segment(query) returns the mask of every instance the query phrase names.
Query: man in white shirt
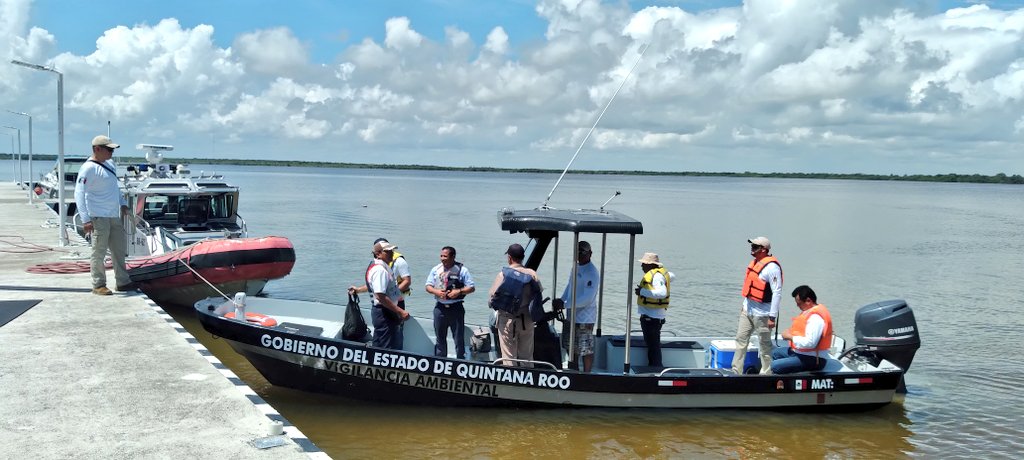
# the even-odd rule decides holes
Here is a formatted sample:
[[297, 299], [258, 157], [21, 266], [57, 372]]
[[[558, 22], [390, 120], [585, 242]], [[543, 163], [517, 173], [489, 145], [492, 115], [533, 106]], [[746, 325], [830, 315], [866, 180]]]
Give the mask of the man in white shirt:
[[782, 334], [783, 338], [791, 342], [788, 347], [779, 347], [773, 350], [771, 368], [773, 374], [785, 374], [798, 372], [819, 370], [825, 367], [832, 341], [833, 334], [830, 314], [826, 307], [817, 303], [816, 294], [809, 286], [801, 285], [794, 290], [792, 294], [797, 306], [802, 313], [793, 320], [793, 326]]
[[[578, 267], [575, 282], [575, 300], [572, 288], [574, 281], [570, 270], [569, 279], [560, 299], [553, 300], [553, 306], [557, 309], [566, 308], [564, 325], [561, 337], [562, 348], [568, 351], [569, 357], [568, 365], [569, 369], [579, 369], [579, 361], [581, 356], [583, 363], [583, 372], [589, 373], [592, 369], [594, 353], [594, 337], [593, 332], [597, 314], [597, 299], [600, 283], [600, 274], [595, 265], [591, 262], [592, 250], [591, 245], [586, 241], [580, 241], [578, 245], [577, 258]], [[568, 326], [573, 317], [572, 311], [575, 304], [575, 330], [573, 336]], [[570, 338], [574, 343], [570, 350]]]
[[116, 166], [111, 160], [114, 150], [120, 146], [105, 135], [97, 135], [92, 141], [92, 156], [81, 166], [76, 183], [75, 197], [78, 213], [83, 221], [85, 234], [91, 234], [92, 254], [90, 263], [92, 282], [92, 293], [98, 295], [112, 295], [110, 289], [106, 287], [105, 257], [109, 249], [115, 274], [116, 290], [127, 291], [135, 289], [126, 270], [127, 236], [122, 223], [122, 217], [127, 215], [129, 210], [125, 196], [121, 193], [116, 173]]
[[[365, 278], [367, 287], [372, 296], [371, 318], [374, 326], [372, 343], [374, 347], [401, 350], [403, 346], [403, 338], [402, 323], [409, 318], [410, 314], [396, 304], [401, 295], [393, 273], [389, 265], [392, 261], [395, 246], [387, 242], [379, 242], [373, 245], [374, 260], [367, 269]], [[349, 293], [355, 292], [355, 288], [350, 286]]]
[[671, 292], [671, 285], [674, 275], [665, 269], [657, 254], [648, 251], [639, 261], [644, 274], [634, 291], [637, 296], [638, 311], [640, 315], [640, 323], [648, 355], [648, 366], [657, 367], [663, 367], [660, 337], [661, 330], [666, 320], [666, 312], [670, 304]]
[[735, 353], [731, 369], [738, 374], [743, 374], [746, 355], [751, 335], [757, 334], [759, 342], [758, 354], [761, 362], [761, 374], [770, 373], [771, 359], [771, 330], [776, 324], [782, 292], [783, 274], [780, 263], [771, 253], [771, 242], [764, 236], [746, 240], [751, 244], [750, 254], [754, 258], [747, 267], [741, 293], [743, 300], [738, 323]]

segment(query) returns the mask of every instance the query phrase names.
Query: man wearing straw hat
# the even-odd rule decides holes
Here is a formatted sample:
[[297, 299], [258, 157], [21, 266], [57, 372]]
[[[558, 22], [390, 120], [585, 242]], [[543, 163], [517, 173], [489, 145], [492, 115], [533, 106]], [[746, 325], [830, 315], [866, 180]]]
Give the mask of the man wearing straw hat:
[[663, 367], [660, 337], [662, 327], [665, 322], [666, 311], [669, 306], [672, 274], [665, 269], [657, 254], [649, 252], [639, 259], [644, 275], [639, 284], [634, 291], [636, 295], [641, 327], [648, 354], [648, 366]]

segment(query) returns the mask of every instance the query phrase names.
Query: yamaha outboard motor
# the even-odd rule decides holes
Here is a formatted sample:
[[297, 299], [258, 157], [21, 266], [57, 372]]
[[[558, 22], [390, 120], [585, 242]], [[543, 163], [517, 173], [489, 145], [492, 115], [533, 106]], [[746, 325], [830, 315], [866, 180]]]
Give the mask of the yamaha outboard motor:
[[[914, 314], [904, 300], [890, 300], [863, 306], [856, 312], [854, 330], [857, 345], [864, 348], [881, 358], [889, 361], [907, 371], [920, 345], [920, 338]], [[906, 393], [906, 388], [902, 378], [897, 392]]]

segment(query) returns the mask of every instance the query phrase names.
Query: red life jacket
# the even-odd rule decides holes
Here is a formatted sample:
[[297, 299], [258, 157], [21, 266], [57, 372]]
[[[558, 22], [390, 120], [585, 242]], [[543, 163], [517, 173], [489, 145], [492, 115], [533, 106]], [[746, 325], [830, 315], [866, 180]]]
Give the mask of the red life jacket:
[[780, 280], [782, 271], [780, 262], [773, 256], [768, 256], [757, 261], [753, 261], [748, 265], [742, 289], [742, 296], [760, 303], [767, 303], [771, 302], [773, 295], [770, 285], [759, 277], [762, 270], [770, 263], [774, 263], [779, 266], [780, 272]]
[[811, 316], [816, 314], [824, 320], [825, 325], [817, 344], [814, 348], [797, 348], [790, 340], [790, 347], [796, 351], [805, 352], [810, 352], [815, 351], [820, 352], [829, 350], [831, 346], [833, 333], [830, 313], [824, 305], [818, 304], [811, 308], [802, 312], [799, 316], [793, 318], [793, 324], [788, 331], [793, 337], [798, 336], [802, 337], [806, 336], [806, 328], [808, 320]]

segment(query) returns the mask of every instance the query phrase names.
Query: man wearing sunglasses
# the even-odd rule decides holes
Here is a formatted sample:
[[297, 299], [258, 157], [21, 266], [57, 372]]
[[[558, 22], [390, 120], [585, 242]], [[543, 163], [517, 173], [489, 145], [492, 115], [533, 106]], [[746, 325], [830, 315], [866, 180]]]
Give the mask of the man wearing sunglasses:
[[111, 295], [112, 291], [107, 286], [106, 272], [104, 259], [109, 249], [115, 274], [115, 286], [117, 291], [128, 291], [136, 289], [130, 279], [125, 264], [127, 249], [127, 235], [122, 224], [122, 217], [127, 215], [129, 210], [125, 196], [120, 192], [115, 163], [111, 160], [114, 150], [120, 146], [105, 135], [98, 135], [92, 141], [92, 154], [88, 161], [82, 165], [77, 178], [75, 190], [75, 202], [86, 234], [91, 234], [92, 252], [91, 261], [92, 293], [98, 295]]
[[764, 236], [746, 240], [751, 244], [750, 252], [753, 259], [748, 266], [742, 287], [743, 304], [740, 312], [732, 370], [738, 374], [743, 374], [745, 358], [751, 335], [756, 332], [759, 340], [758, 354], [761, 362], [761, 374], [770, 374], [772, 356], [771, 331], [778, 315], [783, 279], [783, 275], [780, 263], [771, 253], [771, 242]]

